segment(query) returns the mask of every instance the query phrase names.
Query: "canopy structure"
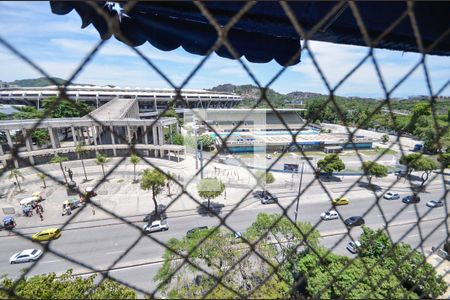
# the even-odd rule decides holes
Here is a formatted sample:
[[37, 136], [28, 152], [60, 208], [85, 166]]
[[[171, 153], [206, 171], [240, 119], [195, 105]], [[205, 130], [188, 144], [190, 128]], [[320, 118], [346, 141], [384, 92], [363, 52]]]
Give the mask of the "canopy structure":
[[[67, 2], [51, 1], [52, 13], [63, 15], [75, 10], [82, 18], [82, 29], [92, 23], [103, 39], [109, 39], [113, 34], [108, 29], [108, 25], [102, 14], [118, 18], [120, 22], [120, 30], [124, 37], [114, 33], [115, 37], [132, 46], [138, 46], [148, 42], [160, 50], [169, 51], [181, 47], [193, 54], [206, 55], [217, 39], [217, 31], [194, 3], [173, 1], [161, 2], [139, 2], [126, 12], [123, 3], [103, 2], [94, 2], [90, 3], [71, 1]], [[409, 14], [407, 1], [383, 2], [364, 1], [356, 3], [358, 13], [371, 41], [375, 40], [390, 27], [390, 32], [376, 43], [375, 47], [396, 50], [418, 52], [441, 55], [450, 55], [450, 42], [449, 36], [450, 20], [448, 13], [450, 9], [450, 2], [414, 2]], [[264, 63], [274, 59], [281, 65], [295, 64], [299, 62], [300, 38], [292, 23], [278, 1], [268, 2], [262, 1], [250, 8], [228, 32], [228, 39], [236, 50], [240, 57], [244, 56], [249, 62]], [[348, 3], [304, 1], [306, 2], [288, 2], [291, 11], [306, 33], [326, 16], [326, 20], [310, 39], [335, 43], [367, 46], [354, 12]], [[206, 1], [201, 3], [222, 27], [245, 6], [245, 1]], [[220, 57], [235, 58], [223, 45], [216, 52]], [[418, 35], [423, 45], [423, 51], [418, 46]], [[97, 5], [101, 13], [91, 4]], [[412, 24], [417, 24], [417, 32]], [[427, 48], [434, 44], [431, 50]]]

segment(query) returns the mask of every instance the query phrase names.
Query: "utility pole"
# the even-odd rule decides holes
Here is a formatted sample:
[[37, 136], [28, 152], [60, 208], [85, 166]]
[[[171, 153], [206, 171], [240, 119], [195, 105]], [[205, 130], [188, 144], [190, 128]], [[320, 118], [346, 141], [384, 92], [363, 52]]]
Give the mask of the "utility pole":
[[197, 171], [198, 169], [198, 144], [197, 129], [198, 131], [196, 121], [194, 118], [194, 128], [195, 144], [195, 167]]
[[302, 168], [301, 173], [299, 186], [298, 193], [297, 197], [296, 202], [295, 218], [295, 222], [296, 224], [297, 220], [299, 205], [300, 194], [301, 192], [302, 180], [304, 169], [304, 162], [302, 162]]
[[200, 165], [201, 179], [203, 179], [203, 144], [202, 140], [198, 141], [200, 142], [200, 158], [199, 156], [200, 161]]

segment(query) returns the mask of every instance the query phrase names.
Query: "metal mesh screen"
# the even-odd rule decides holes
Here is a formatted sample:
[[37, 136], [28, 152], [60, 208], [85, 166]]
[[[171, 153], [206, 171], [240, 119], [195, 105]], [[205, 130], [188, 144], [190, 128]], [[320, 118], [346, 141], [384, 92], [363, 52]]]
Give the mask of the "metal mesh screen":
[[[308, 227], [301, 226], [302, 213], [297, 204], [314, 188], [322, 190], [323, 196], [331, 200], [333, 196], [329, 185], [316, 177], [305, 183], [291, 202], [285, 205], [276, 202], [278, 217], [270, 220], [268, 230], [250, 235], [244, 234], [236, 245], [223, 244], [216, 252], [217, 257], [229, 256], [227, 261], [230, 265], [216, 267], [217, 261], [211, 261], [205, 265], [201, 251], [215, 243], [220, 244], [224, 230], [235, 232], [234, 223], [229, 220], [240, 210], [245, 209], [247, 200], [255, 190], [265, 188], [254, 172], [249, 170], [250, 176], [256, 179], [257, 184], [251, 184], [238, 202], [227, 212], [209, 210], [208, 217], [218, 219], [219, 225], [186, 249], [180, 250], [175, 242], [162, 242], [158, 236], [145, 233], [140, 225], [95, 202], [90, 202], [91, 206], [139, 232], [139, 237], [105, 269], [83, 263], [73, 256], [68, 256], [52, 247], [53, 241], [43, 245], [44, 256], [49, 253], [92, 272], [102, 274], [98, 284], [107, 279], [112, 279], [150, 297], [159, 297], [173, 286], [179, 272], [191, 272], [191, 289], [185, 297], [215, 297], [220, 289], [226, 297], [250, 298], [264, 297], [277, 281], [282, 282], [287, 295], [294, 297], [304, 297], [299, 291], [314, 272], [321, 270], [326, 276], [326, 283], [311, 296], [315, 298], [335, 297], [325, 292], [331, 289], [338, 289], [341, 298], [352, 298], [352, 291], [361, 283], [367, 283], [366, 298], [381, 297], [376, 294], [376, 289], [391, 282], [392, 276], [417, 250], [425, 254], [417, 265], [424, 265], [431, 254], [424, 246], [434, 229], [445, 228], [440, 243], [433, 246], [440, 248], [448, 239], [448, 190], [443, 167], [431, 175], [424, 185], [424, 191], [432, 181], [443, 178], [439, 188], [444, 202], [443, 212], [433, 228], [425, 233], [421, 228], [431, 210], [421, 214], [416, 204], [412, 206], [414, 219], [399, 237], [393, 238], [390, 233], [404, 211], [412, 207], [407, 205], [394, 214], [381, 205], [383, 199], [381, 194], [369, 189], [367, 195], [374, 198], [360, 214], [364, 217], [375, 211], [379, 211], [384, 224], [381, 232], [385, 232], [393, 245], [385, 255], [394, 254], [399, 243], [405, 240], [410, 233], [418, 229], [420, 242], [407, 253], [396, 258], [396, 266], [375, 281], [370, 280], [370, 274], [384, 261], [384, 255], [371, 261], [357, 261], [361, 274], [352, 286], [336, 286], [337, 278], [343, 276], [356, 262], [352, 259], [343, 262], [341, 267], [332, 270], [327, 268], [328, 262], [332, 259], [335, 248], [342, 247], [342, 242], [357, 239], [351, 229], [340, 235], [326, 252], [310, 240], [323, 221], [319, 218]], [[356, 2], [339, 2], [311, 29], [307, 30], [299, 23], [291, 9], [289, 2], [279, 2], [302, 41], [302, 52], [307, 53], [328, 92], [328, 97], [319, 110], [331, 107], [336, 111], [348, 134], [348, 143], [352, 145], [360, 162], [364, 162], [364, 156], [355, 144], [355, 135], [372, 117], [383, 109], [388, 111], [386, 118], [396, 120], [391, 97], [395, 90], [417, 69], [423, 69], [429, 94], [428, 101], [436, 130], [435, 143], [442, 149], [440, 137], [449, 130], [439, 125], [435, 107], [438, 95], [448, 86], [448, 81], [436, 91], [432, 91], [426, 55], [439, 41], [425, 48], [421, 38], [413, 8], [415, 2], [409, 1], [403, 14], [379, 36], [369, 36]], [[224, 137], [195, 110], [191, 110], [183, 95], [183, 89], [199, 71], [213, 52], [223, 46], [227, 49], [260, 90], [260, 95], [246, 118], [257, 108], [263, 105], [269, 107], [277, 117], [285, 130], [290, 132], [294, 142], [300, 132], [292, 130], [267, 96], [267, 90], [289, 67], [282, 67], [263, 87], [227, 37], [227, 33], [257, 2], [246, 2], [225, 26], [221, 25], [202, 2], [194, 2], [198, 9], [217, 32], [217, 39], [211, 48], [180, 85], [176, 85], [161, 69], [138, 48], [129, 48], [175, 90], [176, 96], [154, 120], [155, 125], [172, 104], [184, 106], [188, 110], [221, 140], [222, 148], [208, 157], [200, 169], [182, 182], [176, 175], [163, 170], [154, 160], [141, 156], [142, 162], [166, 175], [177, 188], [177, 195], [162, 209], [168, 213], [175, 202], [186, 196], [206, 210], [203, 200], [185, 188], [200, 178], [202, 172], [228, 150], [228, 140], [245, 123], [244, 118]], [[367, 53], [334, 87], [328, 82], [309, 44], [309, 40], [328, 23], [345, 4], [349, 6], [367, 46]], [[409, 19], [423, 58], [389, 90], [380, 71], [380, 64], [372, 51], [403, 19]], [[150, 292], [113, 276], [109, 273], [118, 267], [122, 259], [139, 243], [147, 238], [167, 250], [172, 262], [168, 272]], [[336, 99], [336, 90], [365, 63], [372, 63], [385, 97], [372, 112], [354, 128], [349, 125], [342, 110]], [[80, 104], [66, 94], [66, 88], [77, 78], [107, 41], [99, 40], [97, 44], [88, 52], [64, 85], [60, 86], [60, 96], [53, 106], [46, 109], [43, 118], [36, 121], [34, 128], [27, 132], [27, 137], [44, 120], [49, 116], [62, 99], [69, 99], [76, 109]], [[292, 257], [303, 251], [309, 251], [317, 258], [306, 272], [296, 278], [287, 278], [283, 270], [289, 267]], [[0, 44], [52, 82], [51, 74], [47, 74], [39, 65], [21, 52], [0, 34]], [[126, 37], [121, 34], [118, 18], [108, 16], [97, 2], [87, 2], [107, 21], [109, 33], [119, 37], [126, 42]], [[360, 188], [359, 182], [367, 180], [368, 176], [363, 174], [348, 187], [339, 189], [339, 197], [346, 197], [353, 191]], [[90, 119], [120, 140], [127, 140], [120, 133], [110, 130], [110, 126], [88, 114]], [[51, 174], [39, 165], [33, 165], [32, 168], [64, 186], [65, 182]], [[282, 228], [292, 228], [295, 233], [290, 240], [278, 240], [276, 235], [282, 232]], [[21, 155], [24, 150], [17, 147], [10, 149], [14, 160], [28, 164], [27, 159]], [[408, 289], [418, 291], [420, 297], [439, 297], [440, 295], [423, 294], [422, 282], [413, 283]], [[74, 212], [60, 228], [63, 232], [86, 207], [82, 207]], [[398, 146], [402, 155], [407, 153], [400, 142], [401, 134], [397, 134], [396, 139], [389, 144], [389, 149]], [[397, 289], [404, 284], [405, 278], [389, 290], [393, 293], [380, 296], [387, 298], [398, 297]], [[114, 173], [128, 157], [122, 157], [107, 171], [106, 178]], [[268, 172], [289, 152], [287, 148], [267, 166]], [[257, 275], [242, 275], [254, 265], [262, 266]], [[386, 191], [403, 182], [403, 178], [398, 177], [386, 187]], [[306, 129], [315, 120], [315, 116], [307, 116], [302, 129]], [[28, 277], [38, 262], [34, 262], [20, 277]], [[137, 4], [134, 0], [122, 5], [125, 12]], [[305, 165], [316, 172], [317, 167], [311, 160], [305, 159]], [[13, 229], [15, 235], [30, 241], [30, 236]], [[296, 151], [306, 158], [309, 154], [296, 144]], [[15, 298], [15, 285], [10, 289], [1, 288]], [[135, 143], [128, 143], [128, 150], [136, 154]], [[195, 290], [194, 286], [200, 286], [200, 281], [205, 288], [200, 292]], [[1, 176], [6, 179], [8, 170], [3, 168]], [[303, 53], [298, 53], [290, 59], [294, 61]], [[287, 246], [281, 249], [272, 246], [276, 244]], [[412, 193], [416, 193], [411, 183], [408, 187]], [[374, 161], [379, 161], [384, 153], [380, 153]], [[247, 168], [246, 162], [241, 160], [240, 165]], [[340, 214], [338, 222], [345, 222]], [[431, 272], [424, 277], [436, 276]], [[98, 189], [103, 180], [93, 188]], [[292, 215], [295, 207], [295, 221]], [[232, 283], [236, 281], [242, 281], [237, 285]], [[330, 208], [339, 209], [330, 204]]]

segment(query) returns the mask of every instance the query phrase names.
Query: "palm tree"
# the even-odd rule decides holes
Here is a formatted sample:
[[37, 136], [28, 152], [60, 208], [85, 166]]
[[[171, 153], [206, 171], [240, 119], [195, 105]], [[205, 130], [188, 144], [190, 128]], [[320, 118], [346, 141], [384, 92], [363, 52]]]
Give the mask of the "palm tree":
[[137, 182], [136, 175], [136, 166], [139, 162], [140, 160], [139, 156], [138, 156], [134, 154], [133, 153], [130, 157], [130, 162], [133, 164], [134, 168], [134, 180], [132, 181]]
[[97, 153], [96, 160], [97, 165], [101, 165], [103, 174], [103, 178], [105, 179], [106, 178], [105, 169], [104, 171], [104, 166], [108, 161], [109, 160], [107, 156], [106, 155], [98, 154]]
[[79, 144], [77, 145], [76, 146], [75, 151], [77, 155], [78, 159], [81, 159], [81, 161], [84, 173], [85, 179], [86, 182], [88, 180], [85, 167], [84, 162], [83, 156], [87, 151], [84, 147], [83, 145]]
[[50, 161], [50, 163], [57, 163], [59, 164], [65, 180], [66, 184], [68, 183], [67, 181], [67, 177], [66, 177], [62, 163], [68, 160], [68, 158], [66, 157], [60, 156], [57, 154], [55, 154], [53, 158]]
[[45, 179], [46, 177], [44, 173], [37, 173], [37, 175], [43, 183], [43, 187], [45, 188], [47, 187], [46, 184]]
[[140, 185], [141, 189], [146, 190], [152, 190], [152, 197], [155, 207], [155, 214], [158, 214], [157, 210], [158, 206], [156, 199], [156, 198], [162, 191], [165, 185], [166, 178], [165, 174], [156, 169], [146, 169], [143, 174]]
[[16, 178], [15, 179], [15, 180], [18, 186], [20, 192], [22, 192], [22, 190], [20, 184], [19, 178], [22, 178], [20, 179], [24, 180], [24, 178], [19, 169], [13, 168], [10, 172], [8, 179]]

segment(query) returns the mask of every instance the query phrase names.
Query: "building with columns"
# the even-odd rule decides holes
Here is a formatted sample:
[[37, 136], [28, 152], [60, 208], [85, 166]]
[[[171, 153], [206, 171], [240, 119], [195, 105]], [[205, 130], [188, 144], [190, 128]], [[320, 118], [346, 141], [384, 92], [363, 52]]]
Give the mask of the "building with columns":
[[[172, 89], [129, 88], [103, 86], [71, 85], [66, 87], [65, 92], [68, 98], [75, 101], [83, 101], [97, 108], [115, 98], [138, 100], [139, 108], [140, 112], [146, 114], [145, 116], [150, 117], [155, 115], [160, 111], [166, 108], [168, 102], [176, 99], [176, 92]], [[241, 98], [238, 94], [225, 93], [202, 90], [192, 90], [184, 89], [180, 92], [183, 101], [177, 100], [176, 107], [181, 113], [184, 108], [229, 108], [233, 107], [241, 102]], [[4, 104], [25, 105], [32, 105], [40, 109], [42, 106], [42, 101], [49, 97], [60, 97], [60, 91], [57, 86], [35, 87], [12, 87], [4, 86], [0, 91], [0, 103]]]
[[[171, 138], [175, 133], [179, 133], [180, 129], [176, 118], [168, 117], [141, 119], [139, 115], [139, 108], [137, 99], [125, 99], [115, 98], [82, 118], [57, 118], [18, 120], [8, 120], [0, 121], [0, 130], [6, 138], [6, 142], [0, 146], [0, 161], [6, 167], [10, 162], [16, 167], [20, 167], [48, 162], [55, 154], [64, 155], [71, 159], [76, 159], [76, 145], [82, 144], [87, 152], [85, 157], [93, 157], [100, 152], [112, 156], [127, 156], [134, 152], [142, 156], [166, 158], [180, 160], [185, 153], [185, 146], [171, 144]], [[50, 140], [48, 147], [40, 147], [33, 145], [31, 135], [35, 129], [48, 129]], [[20, 131], [24, 141], [22, 145], [13, 143], [12, 132]], [[17, 149], [16, 155], [12, 154]]]

